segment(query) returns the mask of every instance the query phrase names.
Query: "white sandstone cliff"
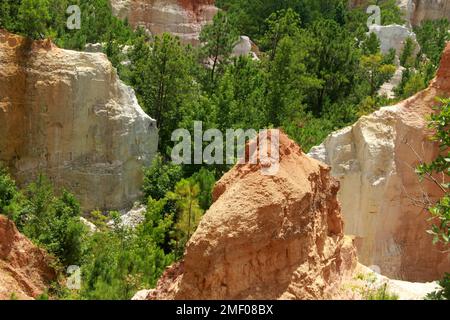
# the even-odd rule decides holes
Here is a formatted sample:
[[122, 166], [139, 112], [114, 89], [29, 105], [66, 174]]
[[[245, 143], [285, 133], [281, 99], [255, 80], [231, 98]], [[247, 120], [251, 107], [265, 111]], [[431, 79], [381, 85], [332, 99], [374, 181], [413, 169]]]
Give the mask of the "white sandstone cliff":
[[69, 51], [57, 48], [48, 41], [30, 41], [0, 30], [0, 162], [7, 166], [20, 184], [25, 184], [41, 173], [47, 174], [57, 188], [66, 188], [76, 195], [85, 211], [96, 209], [119, 209], [129, 206], [139, 197], [142, 180], [142, 166], [150, 163], [157, 149], [157, 130], [155, 121], [145, 114], [139, 105], [133, 90], [121, 82], [105, 54]]
[[312, 149], [309, 155], [332, 166], [332, 175], [340, 180], [341, 186], [339, 194], [345, 225], [345, 233], [355, 235], [359, 261], [367, 266], [378, 265], [382, 274], [392, 278], [413, 281], [427, 281], [439, 279], [444, 273], [450, 271], [450, 256], [432, 244], [432, 237], [425, 232], [431, 227], [427, 220], [430, 213], [413, 201], [426, 194], [435, 199], [442, 196], [441, 191], [432, 182], [426, 181], [420, 184], [414, 168], [422, 161], [429, 162], [439, 153], [438, 146], [429, 140], [429, 134], [426, 125], [426, 116], [431, 113], [437, 97], [450, 95], [450, 44], [446, 49], [436, 78], [429, 88], [394, 106], [382, 108], [374, 113], [359, 119], [354, 125], [333, 133], [319, 146]]
[[375, 33], [380, 41], [380, 49], [383, 54], [387, 54], [390, 49], [395, 49], [398, 57], [402, 53], [407, 39], [409, 38], [413, 41], [414, 47], [414, 56], [420, 51], [420, 47], [417, 41], [415, 33], [411, 31], [407, 27], [393, 24], [393, 25], [382, 26], [378, 25], [372, 25], [369, 29], [369, 33]]

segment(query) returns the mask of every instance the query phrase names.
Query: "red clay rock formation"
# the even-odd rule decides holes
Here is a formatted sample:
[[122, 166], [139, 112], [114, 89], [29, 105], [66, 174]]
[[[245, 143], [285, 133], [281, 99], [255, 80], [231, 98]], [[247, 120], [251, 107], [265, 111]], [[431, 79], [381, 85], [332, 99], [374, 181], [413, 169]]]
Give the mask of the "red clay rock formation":
[[415, 170], [421, 160], [428, 163], [438, 155], [439, 151], [438, 145], [429, 139], [431, 133], [427, 128], [427, 117], [438, 103], [436, 97], [450, 97], [450, 44], [448, 44], [443, 55], [437, 75], [428, 88], [394, 106], [382, 108], [370, 115], [360, 118], [354, 125], [333, 133], [319, 146], [311, 150], [310, 155], [332, 167], [331, 174], [341, 182], [339, 196], [345, 223], [345, 233], [356, 236], [355, 243], [358, 249], [358, 257], [360, 262], [367, 266], [375, 265], [379, 267], [382, 274], [390, 278], [411, 281], [434, 281], [450, 270], [450, 254], [438, 246], [432, 245], [432, 237], [426, 231], [430, 229], [429, 213], [417, 200], [423, 199], [424, 193], [434, 200], [443, 196], [442, 192], [434, 183], [427, 180], [420, 183]]
[[38, 248], [29, 240], [19, 232], [13, 223], [5, 217], [0, 215], [0, 300], [6, 300], [15, 297], [18, 299], [31, 299], [43, 293], [52, 280], [56, 280], [56, 272], [50, 265], [52, 260], [44, 250]]
[[133, 27], [141, 26], [145, 28], [154, 35], [158, 35], [167, 32], [180, 37], [182, 43], [197, 45], [199, 42], [199, 36], [202, 26], [212, 20], [218, 9], [214, 5], [214, 0], [111, 0], [111, 4], [113, 9], [113, 13], [121, 18], [128, 18], [128, 20]]
[[280, 169], [275, 176], [263, 175], [260, 170], [262, 165], [237, 165], [218, 182], [213, 192], [215, 201], [203, 218], [197, 230], [188, 243], [183, 262], [169, 268], [159, 282], [157, 289], [151, 291], [147, 298], [154, 299], [318, 299], [330, 297], [336, 292], [343, 278], [350, 274], [356, 265], [355, 253], [352, 241], [343, 235], [343, 223], [340, 212], [340, 206], [336, 198], [339, 185], [329, 174], [330, 169], [317, 161], [306, 156], [297, 145], [282, 133], [280, 139]]

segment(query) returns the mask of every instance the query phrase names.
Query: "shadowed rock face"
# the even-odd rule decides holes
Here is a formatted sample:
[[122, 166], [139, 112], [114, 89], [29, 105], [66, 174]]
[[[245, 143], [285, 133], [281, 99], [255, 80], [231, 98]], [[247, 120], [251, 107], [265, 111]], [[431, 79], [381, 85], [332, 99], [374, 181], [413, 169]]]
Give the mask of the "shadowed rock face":
[[214, 5], [214, 0], [111, 0], [112, 9], [114, 14], [123, 19], [127, 18], [130, 23], [133, 27], [141, 26], [145, 28], [154, 35], [158, 35], [167, 32], [180, 37], [181, 41], [186, 44], [199, 45], [199, 35], [202, 27], [205, 23], [211, 22], [218, 9]]
[[260, 165], [237, 165], [218, 182], [213, 193], [215, 201], [203, 218], [197, 230], [188, 243], [183, 262], [170, 267], [160, 280], [156, 290], [140, 293], [152, 299], [317, 299], [331, 296], [340, 285], [342, 279], [351, 273], [356, 264], [355, 253], [352, 241], [343, 235], [343, 224], [336, 196], [339, 186], [329, 174], [329, 168], [306, 156], [294, 142], [282, 134], [280, 138], [280, 169], [275, 176], [262, 175]]
[[43, 293], [52, 281], [56, 280], [56, 272], [51, 266], [52, 260], [44, 250], [38, 248], [29, 240], [19, 232], [12, 221], [9, 221], [5, 216], [0, 215], [0, 300], [7, 300], [14, 296], [18, 299], [31, 299]]
[[122, 83], [104, 54], [78, 52], [59, 49], [47, 41], [30, 41], [0, 30], [0, 162], [7, 166], [20, 184], [25, 184], [42, 172], [49, 177], [57, 188], [66, 188], [78, 196], [84, 210], [103, 209], [118, 209], [131, 205], [139, 195], [142, 182], [142, 166], [150, 163], [157, 149], [157, 131], [155, 121], [146, 115], [138, 104], [133, 90]]
[[355, 235], [359, 261], [365, 265], [378, 265], [382, 274], [392, 278], [413, 281], [429, 281], [441, 278], [444, 272], [450, 271], [450, 256], [439, 247], [432, 244], [432, 237], [425, 232], [430, 229], [429, 214], [418, 202], [426, 194], [432, 199], [442, 198], [442, 192], [434, 183], [427, 181], [420, 183], [415, 171], [416, 166], [422, 161], [429, 162], [436, 157], [439, 151], [438, 145], [429, 140], [430, 133], [427, 128], [426, 116], [432, 113], [437, 103], [436, 97], [450, 97], [450, 44], [444, 53], [438, 73], [429, 88], [394, 106], [382, 108], [374, 113], [359, 119], [356, 124], [333, 133], [319, 146], [311, 150], [309, 155], [330, 165], [332, 175], [340, 181], [341, 185], [339, 196], [345, 223], [345, 233]]

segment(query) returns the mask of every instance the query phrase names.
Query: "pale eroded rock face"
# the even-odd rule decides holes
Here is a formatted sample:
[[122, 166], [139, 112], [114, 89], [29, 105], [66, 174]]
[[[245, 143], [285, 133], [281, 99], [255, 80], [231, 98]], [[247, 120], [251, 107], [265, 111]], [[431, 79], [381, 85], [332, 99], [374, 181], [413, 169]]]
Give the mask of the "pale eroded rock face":
[[379, 265], [382, 274], [392, 278], [413, 281], [430, 281], [438, 279], [446, 272], [450, 271], [450, 256], [432, 244], [432, 237], [425, 232], [430, 228], [428, 220], [430, 214], [420, 206], [414, 203], [414, 199], [421, 199], [424, 193], [428, 194], [432, 200], [442, 196], [441, 190], [432, 182], [426, 181], [420, 184], [414, 168], [422, 161], [429, 162], [439, 153], [437, 145], [430, 141], [425, 118], [436, 104], [436, 97], [450, 96], [450, 44], [446, 49], [436, 78], [429, 88], [395, 106], [383, 108], [370, 115], [360, 118], [356, 124], [333, 133], [319, 146], [312, 149], [309, 155], [332, 166], [331, 174], [341, 182], [339, 197], [345, 222], [345, 233], [355, 235], [359, 261], [365, 265]]
[[259, 49], [253, 41], [247, 36], [240, 36], [238, 41], [233, 49], [232, 54], [232, 56], [238, 57], [241, 56], [249, 56], [254, 60], [259, 60], [259, 57], [260, 53]]
[[294, 142], [282, 134], [280, 138], [280, 169], [276, 176], [262, 175], [260, 165], [237, 165], [218, 182], [213, 193], [215, 201], [203, 218], [197, 230], [188, 243], [183, 262], [169, 268], [159, 282], [157, 289], [146, 294], [152, 299], [318, 299], [330, 297], [339, 287], [341, 280], [351, 273], [356, 264], [354, 248], [351, 239], [344, 237], [340, 208], [336, 196], [339, 186], [329, 174], [329, 168], [306, 156]]
[[407, 39], [411, 38], [415, 46], [414, 53], [415, 54], [419, 53], [420, 47], [417, 41], [415, 33], [409, 30], [407, 27], [398, 25], [388, 25], [386, 26], [372, 25], [369, 30], [369, 33], [375, 33], [380, 41], [380, 49], [383, 54], [387, 54], [391, 48], [395, 50], [398, 56], [402, 53]]
[[12, 221], [9, 221], [5, 216], [0, 215], [0, 300], [8, 300], [14, 297], [18, 299], [31, 299], [43, 293], [50, 284], [50, 282], [56, 280], [56, 271], [50, 266], [53, 261], [44, 250], [38, 248], [29, 240], [19, 232]]
[[[435, 20], [445, 18], [450, 20], [450, 0], [397, 0], [397, 4], [402, 11], [405, 19], [408, 25], [416, 26], [420, 25], [422, 21], [429, 20]], [[365, 7], [369, 4], [369, 0], [349, 0], [349, 7], [356, 7], [361, 6]]]
[[445, 18], [450, 20], [450, 0], [412, 0], [413, 4], [408, 6], [407, 15], [410, 17], [411, 21], [410, 21], [413, 26], [417, 26], [421, 24], [422, 21], [429, 20], [435, 20]]
[[200, 32], [202, 28], [206, 23], [211, 22], [218, 10], [214, 5], [214, 0], [111, 0], [111, 4], [113, 9], [113, 13], [122, 19], [127, 18], [130, 24], [134, 27], [142, 26], [154, 35], [158, 35], [167, 32], [179, 37], [183, 43], [188, 44], [198, 45]]
[[132, 204], [139, 195], [142, 182], [142, 166], [150, 163], [157, 149], [157, 130], [155, 121], [146, 115], [138, 104], [133, 90], [122, 83], [105, 55], [98, 53], [87, 53], [64, 50], [55, 47], [47, 41], [32, 42], [0, 30], [0, 161], [7, 166], [20, 184], [25, 184], [41, 172], [47, 175], [58, 188], [66, 188], [76, 195], [85, 211], [96, 209], [120, 209]]
[[355, 271], [355, 276], [345, 282], [342, 286], [341, 295], [341, 299], [359, 300], [366, 299], [369, 292], [375, 292], [380, 289], [385, 288], [389, 295], [393, 295], [397, 296], [398, 300], [424, 300], [427, 295], [442, 289], [437, 282], [429, 282], [425, 283], [396, 280], [390, 279], [360, 264], [359, 263]]

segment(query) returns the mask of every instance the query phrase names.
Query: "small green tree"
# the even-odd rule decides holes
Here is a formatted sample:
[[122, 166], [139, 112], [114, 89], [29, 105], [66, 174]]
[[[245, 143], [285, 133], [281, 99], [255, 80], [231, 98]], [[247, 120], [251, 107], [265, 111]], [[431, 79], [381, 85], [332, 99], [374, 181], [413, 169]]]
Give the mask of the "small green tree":
[[195, 181], [183, 179], [177, 183], [174, 192], [169, 192], [168, 197], [176, 201], [178, 217], [176, 227], [180, 234], [179, 238], [184, 246], [196, 229], [199, 223], [203, 213], [203, 211], [200, 207], [198, 198], [200, 193], [200, 187]]
[[200, 206], [204, 211], [208, 210], [212, 203], [212, 192], [216, 181], [215, 177], [214, 172], [207, 169], [203, 168], [191, 176], [190, 180], [193, 180], [199, 186], [200, 190], [198, 197]]
[[0, 167], [0, 214], [5, 214], [9, 212], [8, 207], [12, 204], [14, 199], [17, 195], [18, 191], [15, 182], [9, 175], [6, 170]]
[[169, 191], [173, 191], [177, 182], [181, 180], [183, 175], [182, 167], [168, 162], [164, 161], [161, 155], [157, 155], [154, 159], [151, 166], [144, 170], [144, 174], [143, 193], [146, 200], [149, 196], [153, 199], [158, 200], [163, 199]]
[[363, 73], [370, 86], [370, 96], [374, 97], [378, 89], [382, 83], [390, 79], [394, 73], [397, 68], [393, 65], [387, 64], [383, 64], [383, 57], [379, 54], [373, 54], [375, 55], [363, 56], [361, 58], [361, 66], [363, 70]]
[[426, 88], [426, 84], [422, 74], [418, 72], [413, 71], [411, 76], [408, 79], [404, 85], [403, 90], [402, 97], [407, 98], [422, 90]]
[[81, 299], [109, 300], [113, 299], [122, 300], [129, 300], [138, 289], [155, 287], [157, 281], [167, 266], [175, 260], [172, 252], [166, 253], [163, 248], [165, 240], [172, 227], [172, 216], [164, 213], [165, 199], [157, 200], [149, 198], [144, 222], [134, 229], [122, 226], [118, 222], [118, 217], [116, 213], [111, 213], [115, 222], [114, 228], [101, 230], [92, 235], [87, 244], [89, 253], [86, 257], [85, 262], [82, 266], [82, 287], [79, 295]]
[[84, 253], [84, 242], [87, 232], [87, 230], [80, 220], [80, 207], [73, 195], [63, 190], [61, 197], [55, 196], [50, 181], [44, 176], [40, 174], [36, 181], [30, 184], [25, 191], [26, 200], [24, 204], [23, 212], [24, 218], [23, 233], [32, 240], [45, 248], [59, 258], [63, 265], [80, 264]]
[[420, 53], [425, 55], [429, 59], [436, 69], [439, 64], [442, 53], [447, 41], [450, 40], [450, 34], [448, 31], [450, 28], [450, 21], [447, 19], [441, 19], [439, 20], [431, 20], [423, 21], [420, 26], [414, 28], [420, 47], [421, 52]]
[[36, 39], [42, 39], [46, 37], [48, 30], [49, 24], [51, 19], [49, 1], [47, 0], [22, 0], [19, 8], [18, 17], [20, 22], [21, 30], [25, 35], [31, 38]]
[[270, 61], [274, 60], [279, 43], [283, 38], [288, 36], [292, 37], [298, 34], [300, 30], [300, 18], [298, 14], [291, 9], [286, 10], [281, 10], [272, 14], [266, 21], [267, 28], [267, 32], [263, 37], [261, 41], [263, 48], [269, 52], [269, 59]]
[[130, 54], [132, 64], [130, 70], [130, 82], [136, 90], [139, 101], [146, 112], [156, 120], [159, 131], [159, 150], [164, 154], [168, 154], [169, 148], [172, 144], [171, 139], [172, 132], [179, 127], [179, 123], [190, 110], [190, 106], [196, 98], [198, 87], [192, 75], [194, 60], [193, 54], [189, 48], [183, 46], [178, 38], [166, 33], [160, 36], [156, 36], [149, 46], [145, 41], [145, 36], [141, 34], [136, 41], [134, 48]]
[[374, 32], [370, 32], [369, 35], [367, 35], [365, 40], [362, 45], [362, 51], [364, 55], [372, 55], [379, 54], [380, 50], [380, 42], [377, 36]]
[[409, 67], [414, 65], [414, 59], [413, 54], [415, 49], [415, 45], [412, 39], [413, 38], [408, 37], [405, 42], [405, 44], [402, 52], [400, 56], [400, 65], [404, 67]]
[[219, 67], [227, 62], [232, 52], [234, 46], [238, 38], [238, 34], [226, 12], [220, 10], [213, 19], [212, 24], [206, 26], [201, 30], [200, 39], [203, 45], [202, 47], [203, 57], [207, 59], [211, 59], [210, 81], [214, 85], [216, 80]]

